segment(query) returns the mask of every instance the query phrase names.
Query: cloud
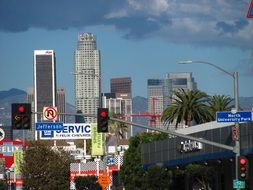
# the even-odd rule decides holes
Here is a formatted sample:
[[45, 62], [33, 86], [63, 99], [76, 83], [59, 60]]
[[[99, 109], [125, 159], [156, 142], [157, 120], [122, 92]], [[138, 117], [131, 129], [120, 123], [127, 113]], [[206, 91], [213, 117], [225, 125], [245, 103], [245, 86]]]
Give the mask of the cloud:
[[130, 39], [140, 39], [150, 37], [159, 37], [169, 42], [178, 43], [188, 43], [201, 45], [228, 46], [235, 46], [243, 49], [252, 48], [253, 40], [253, 27], [252, 20], [246, 18], [248, 4], [240, 0], [207, 0], [203, 1], [191, 0], [183, 0], [179, 1], [169, 0], [82, 0], [75, 0], [71, 1], [67, 0], [28, 0], [24, 1], [16, 0], [0, 0], [0, 31], [5, 32], [20, 32], [28, 30], [30, 28], [41, 28], [49, 30], [58, 30], [56, 29], [66, 30], [70, 28], [76, 28], [100, 25], [105, 25], [112, 26], [125, 34], [124, 37]]
[[253, 75], [253, 51], [251, 55], [249, 58], [241, 60], [237, 66], [235, 68], [236, 71], [239, 71], [239, 73], [245, 76], [247, 76], [252, 77]]

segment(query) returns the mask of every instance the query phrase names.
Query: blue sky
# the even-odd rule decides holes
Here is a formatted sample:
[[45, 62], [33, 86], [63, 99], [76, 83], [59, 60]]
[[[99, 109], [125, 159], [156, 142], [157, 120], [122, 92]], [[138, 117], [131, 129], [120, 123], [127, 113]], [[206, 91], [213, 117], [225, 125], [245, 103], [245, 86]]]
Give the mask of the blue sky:
[[57, 86], [65, 88], [68, 102], [74, 105], [74, 77], [71, 73], [74, 67], [74, 52], [76, 48], [78, 33], [93, 32], [97, 37], [97, 46], [101, 53], [102, 75], [102, 92], [110, 92], [109, 84], [111, 78], [128, 76], [132, 78], [132, 88], [134, 96], [147, 96], [147, 79], [154, 78], [164, 78], [167, 72], [192, 72], [199, 89], [211, 95], [220, 94], [233, 96], [233, 81], [231, 77], [208, 65], [199, 64], [183, 65], [176, 64], [182, 60], [197, 60], [206, 61], [217, 65], [230, 72], [238, 71], [239, 75], [239, 96], [249, 97], [253, 95], [253, 19], [246, 18], [250, 2], [246, 0], [183, 0], [179, 1], [171, 0], [75, 0], [46, 0], [42, 1], [36, 0], [0, 0], [0, 73], [1, 77], [0, 90], [7, 90], [14, 88], [25, 90], [33, 85], [33, 50], [38, 49], [55, 49], [57, 60]]

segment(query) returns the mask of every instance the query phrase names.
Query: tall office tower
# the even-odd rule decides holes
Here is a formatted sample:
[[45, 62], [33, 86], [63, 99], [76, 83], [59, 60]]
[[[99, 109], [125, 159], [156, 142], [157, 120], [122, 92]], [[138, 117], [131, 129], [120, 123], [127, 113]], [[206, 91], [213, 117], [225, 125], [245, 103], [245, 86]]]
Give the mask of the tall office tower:
[[154, 117], [150, 116], [149, 121], [149, 126], [156, 127], [158, 128], [161, 127], [160, 117], [154, 116], [157, 115], [158, 115], [162, 113], [164, 108], [163, 104], [164, 98], [164, 80], [162, 79], [148, 79], [147, 84], [147, 88], [148, 106], [148, 110], [149, 114], [154, 115], [152, 116]]
[[[172, 103], [173, 91], [175, 91], [179, 89], [190, 90], [195, 90], [197, 89], [197, 85], [192, 76], [192, 73], [186, 72], [182, 72], [178, 73], [167, 73], [165, 79], [148, 79], [148, 83], [147, 87], [148, 93], [148, 110], [150, 114], [154, 114], [153, 119], [151, 116], [150, 122], [150, 126], [166, 128], [174, 129], [175, 124], [171, 124], [170, 126], [165, 126], [160, 122], [160, 118], [156, 116], [155, 115], [161, 115], [164, 109], [165, 109]], [[182, 124], [177, 125], [180, 127], [184, 127], [182, 122]]]
[[[110, 83], [111, 93], [115, 93], [116, 98], [119, 103], [120, 100], [121, 104], [121, 109], [122, 107], [120, 114], [124, 115], [128, 115], [128, 117], [125, 117], [125, 120], [130, 122], [132, 121], [132, 117], [129, 116], [133, 113], [132, 112], [132, 82], [131, 77], [121, 77], [117, 78], [112, 78], [110, 81]], [[132, 125], [128, 127], [128, 131], [126, 135], [127, 138], [132, 136], [133, 134], [133, 127]], [[125, 101], [122, 101], [123, 100]]]
[[[34, 111], [37, 112], [43, 112], [43, 107], [48, 106], [56, 106], [56, 67], [55, 52], [52, 50], [35, 50], [34, 53]], [[40, 121], [41, 121], [42, 115], [35, 114], [35, 122]]]
[[120, 78], [112, 78], [110, 82], [111, 93], [115, 93], [117, 98], [130, 99], [132, 99], [132, 93], [131, 84], [132, 82], [130, 77], [124, 77]]
[[171, 102], [171, 98], [170, 100], [171, 95], [173, 96], [172, 92], [178, 90], [178, 89], [191, 90], [197, 90], [197, 86], [196, 82], [195, 82], [191, 72], [180, 72], [176, 73], [167, 73], [165, 79], [165, 88], [168, 90], [165, 90], [165, 96], [166, 98], [164, 104], [168, 106]]
[[[57, 109], [58, 113], [66, 113], [66, 107], [65, 92], [64, 88], [58, 88], [57, 91], [57, 96], [56, 101]], [[58, 117], [58, 121], [65, 123], [66, 121], [66, 115], [59, 114]]]
[[[75, 78], [75, 101], [76, 111], [80, 110], [85, 115], [97, 115], [97, 108], [100, 107], [101, 101], [100, 96], [101, 90], [100, 85], [101, 73], [100, 56], [100, 52], [97, 48], [96, 43], [96, 35], [89, 33], [83, 33], [78, 36], [77, 48], [75, 52], [75, 72], [74, 70]], [[85, 117], [87, 123], [95, 123], [97, 120], [93, 117]]]
[[[171, 98], [172, 96], [173, 98], [173, 91], [177, 91], [178, 89], [191, 90], [197, 90], [197, 83], [195, 82], [191, 72], [180, 72], [176, 73], [167, 73], [165, 78], [165, 82], [164, 101], [164, 109], [173, 102]], [[178, 128], [186, 127], [183, 122], [179, 124], [178, 123]], [[173, 130], [176, 128], [174, 128], [175, 124], [171, 124], [170, 126], [166, 126], [170, 129]]]

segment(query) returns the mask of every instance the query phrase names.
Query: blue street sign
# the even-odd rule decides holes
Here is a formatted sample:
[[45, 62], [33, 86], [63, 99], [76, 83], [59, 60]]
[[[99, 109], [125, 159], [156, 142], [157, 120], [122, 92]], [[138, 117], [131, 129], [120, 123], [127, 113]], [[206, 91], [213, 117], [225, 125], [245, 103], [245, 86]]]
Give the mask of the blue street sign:
[[41, 131], [59, 131], [63, 130], [63, 123], [61, 122], [36, 122], [36, 130]]
[[217, 112], [216, 115], [216, 121], [219, 122], [248, 122], [252, 121], [252, 112], [244, 112], [240, 111], [235, 113], [229, 112]]

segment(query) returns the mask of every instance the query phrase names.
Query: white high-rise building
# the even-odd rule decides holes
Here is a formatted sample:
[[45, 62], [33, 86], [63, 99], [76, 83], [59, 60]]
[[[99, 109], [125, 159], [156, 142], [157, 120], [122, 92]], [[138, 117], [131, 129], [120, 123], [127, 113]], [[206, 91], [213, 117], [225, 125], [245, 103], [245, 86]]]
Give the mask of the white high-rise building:
[[[100, 93], [101, 95], [100, 84], [101, 69], [100, 60], [100, 52], [97, 48], [96, 43], [96, 35], [89, 33], [83, 33], [78, 36], [77, 48], [75, 52], [75, 72], [74, 70], [75, 78], [75, 102], [76, 110], [81, 111], [85, 115], [97, 115], [97, 109], [100, 105]], [[86, 122], [91, 123], [96, 123], [96, 117], [90, 117], [86, 116], [85, 118]]]
[[[164, 127], [160, 120], [159, 114], [160, 115], [162, 115], [163, 110], [167, 108], [172, 102], [173, 92], [179, 89], [190, 90], [197, 90], [197, 85], [193, 78], [192, 73], [188, 72], [178, 72], [176, 73], [167, 73], [165, 79], [148, 79], [147, 87], [148, 103], [148, 110], [150, 115], [150, 121], [149, 125], [155, 127]], [[176, 125], [172, 124], [171, 126], [165, 126], [170, 128], [171, 130]]]

